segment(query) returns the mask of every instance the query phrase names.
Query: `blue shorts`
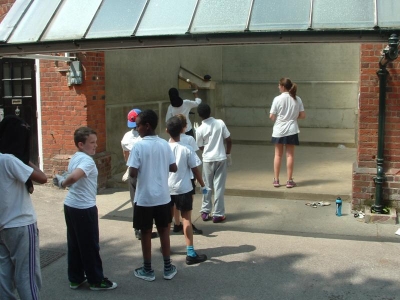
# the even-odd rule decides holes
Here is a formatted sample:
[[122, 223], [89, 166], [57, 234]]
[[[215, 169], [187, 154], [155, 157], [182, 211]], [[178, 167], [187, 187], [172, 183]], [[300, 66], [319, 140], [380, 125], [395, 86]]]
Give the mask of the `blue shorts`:
[[276, 144], [282, 144], [295, 145], [299, 145], [298, 133], [293, 135], [282, 137], [272, 137], [271, 139], [271, 143]]

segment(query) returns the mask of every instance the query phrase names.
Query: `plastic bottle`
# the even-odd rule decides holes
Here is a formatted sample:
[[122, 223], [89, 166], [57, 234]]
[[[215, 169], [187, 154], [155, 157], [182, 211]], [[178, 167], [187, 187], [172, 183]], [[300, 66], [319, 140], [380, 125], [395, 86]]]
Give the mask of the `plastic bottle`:
[[342, 199], [339, 197], [337, 197], [336, 202], [336, 215], [338, 216], [342, 216]]

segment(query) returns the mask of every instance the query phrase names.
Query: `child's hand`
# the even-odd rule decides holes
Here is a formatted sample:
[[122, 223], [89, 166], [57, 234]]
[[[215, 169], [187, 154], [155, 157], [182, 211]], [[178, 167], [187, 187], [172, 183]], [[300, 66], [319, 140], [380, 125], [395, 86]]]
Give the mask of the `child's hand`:
[[201, 186], [201, 191], [203, 195], [207, 195], [210, 191], [211, 193], [211, 188], [210, 188], [206, 186], [202, 187]]
[[227, 165], [228, 167], [232, 165], [232, 159], [231, 154], [227, 154], [226, 157], [227, 155]]
[[61, 175], [55, 174], [55, 177], [53, 179], [53, 183], [54, 185], [60, 187], [58, 188], [63, 189], [62, 185], [63, 181], [64, 183], [65, 177]]
[[129, 176], [129, 166], [126, 171], [122, 177], [122, 181], [124, 182], [128, 180]]

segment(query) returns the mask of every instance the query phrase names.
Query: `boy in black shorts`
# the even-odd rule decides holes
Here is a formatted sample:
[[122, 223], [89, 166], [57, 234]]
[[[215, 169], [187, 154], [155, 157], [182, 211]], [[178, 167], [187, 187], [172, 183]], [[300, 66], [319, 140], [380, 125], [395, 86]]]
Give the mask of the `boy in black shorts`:
[[[169, 174], [168, 183], [172, 201], [181, 213], [184, 234], [187, 247], [187, 252], [186, 263], [190, 265], [203, 262], [207, 260], [207, 256], [203, 254], [197, 254], [193, 246], [193, 232], [191, 220], [191, 216], [193, 200], [192, 197], [194, 190], [191, 180], [191, 171], [199, 183], [200, 183], [203, 194], [207, 194], [209, 189], [205, 186], [200, 173], [197, 168], [198, 164], [196, 159], [196, 155], [191, 147], [180, 143], [180, 134], [182, 130], [182, 123], [178, 116], [173, 116], [167, 122], [167, 131], [171, 137], [169, 144], [174, 154], [175, 154], [176, 164], [178, 168], [177, 172]], [[171, 210], [173, 210], [173, 205]]]
[[129, 175], [137, 180], [134, 209], [134, 225], [135, 229], [141, 230], [142, 236], [141, 241], [143, 257], [144, 262], [142, 267], [135, 269], [134, 274], [137, 277], [147, 281], [151, 281], [155, 280], [155, 276], [154, 271], [151, 266], [151, 238], [153, 223], [154, 219], [159, 234], [164, 262], [164, 272], [163, 277], [168, 280], [173, 278], [176, 274], [177, 270], [175, 266], [171, 264], [170, 253], [170, 225], [172, 221], [170, 198], [168, 184], [168, 180], [169, 172], [176, 172], [177, 168], [174, 155], [166, 141], [158, 137], [155, 133], [158, 121], [158, 116], [153, 110], [144, 110], [137, 116], [136, 121], [137, 130], [142, 140], [136, 143], [132, 150], [128, 159], [127, 164], [130, 168]]

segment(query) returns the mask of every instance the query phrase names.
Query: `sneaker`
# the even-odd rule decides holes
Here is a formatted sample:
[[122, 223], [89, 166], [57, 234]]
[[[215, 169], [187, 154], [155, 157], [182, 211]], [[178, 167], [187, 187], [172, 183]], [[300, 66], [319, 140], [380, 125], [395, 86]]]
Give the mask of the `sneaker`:
[[106, 290], [111, 290], [117, 288], [117, 283], [113, 282], [112, 282], [107, 278], [103, 278], [102, 282], [97, 284], [92, 284], [90, 285], [90, 289], [95, 291]]
[[203, 262], [207, 260], [207, 256], [203, 254], [198, 255], [198, 253], [195, 257], [187, 256], [186, 257], [186, 263], [187, 265], [191, 265]]
[[287, 189], [288, 188], [292, 188], [296, 186], [296, 183], [292, 180], [288, 180], [286, 184]]
[[183, 231], [183, 226], [181, 222], [179, 225], [174, 224], [173, 231], [173, 232], [177, 233], [178, 232]]
[[275, 180], [275, 179], [274, 177], [273, 186], [276, 187], [280, 187], [280, 185], [279, 180]]
[[76, 289], [80, 287], [82, 285], [87, 282], [87, 281], [86, 277], [82, 282], [78, 283], [74, 282], [70, 282], [70, 288], [72, 289]]
[[148, 281], [154, 281], [155, 279], [155, 277], [154, 270], [147, 271], [143, 268], [145, 267], [141, 267], [134, 270], [134, 275], [139, 278]]
[[156, 232], [152, 232], [151, 236], [152, 240], [153, 238], [157, 238], [158, 237], [158, 233]]
[[217, 216], [212, 218], [213, 222], [214, 223], [218, 223], [223, 221], [227, 218], [224, 216]]
[[172, 267], [168, 270], [165, 270], [164, 268], [164, 274], [163, 278], [167, 280], [171, 280], [177, 273], [177, 270], [175, 266], [173, 265], [170, 266]]
[[192, 224], [193, 234], [198, 234], [199, 235], [203, 234], [203, 231], [200, 229], [196, 228], [194, 224]]
[[203, 221], [207, 221], [211, 219], [210, 215], [208, 213], [202, 212], [201, 215], [201, 217]]

